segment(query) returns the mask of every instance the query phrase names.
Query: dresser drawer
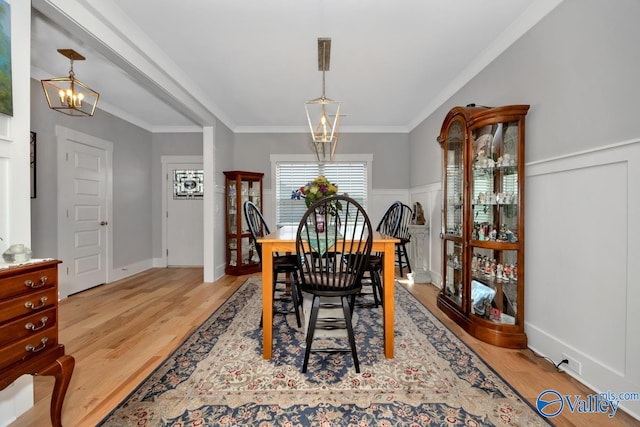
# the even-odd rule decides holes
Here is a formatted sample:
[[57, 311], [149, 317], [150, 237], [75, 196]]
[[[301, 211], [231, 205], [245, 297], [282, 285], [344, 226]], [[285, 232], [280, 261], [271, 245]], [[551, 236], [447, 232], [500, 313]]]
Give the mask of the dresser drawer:
[[55, 265], [54, 267], [17, 275], [2, 280], [0, 287], [0, 300], [26, 293], [32, 292], [39, 289], [41, 290], [55, 288], [57, 281], [57, 268]]
[[0, 346], [8, 345], [12, 342], [34, 334], [47, 329], [55, 328], [57, 324], [56, 311], [55, 307], [51, 307], [43, 311], [19, 318], [13, 321], [0, 325]]
[[57, 305], [57, 289], [53, 288], [25, 295], [2, 301], [0, 301], [0, 325], [13, 320], [18, 317], [40, 312]]
[[32, 335], [21, 339], [9, 345], [0, 348], [0, 369], [4, 368], [20, 361], [35, 357], [48, 351], [48, 349], [55, 348], [58, 342], [57, 332], [55, 328], [39, 331]]

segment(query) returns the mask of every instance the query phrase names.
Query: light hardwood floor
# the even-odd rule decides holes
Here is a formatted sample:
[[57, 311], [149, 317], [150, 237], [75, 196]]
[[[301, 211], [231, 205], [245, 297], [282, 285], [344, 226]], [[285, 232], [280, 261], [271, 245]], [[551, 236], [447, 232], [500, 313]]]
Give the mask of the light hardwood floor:
[[[202, 268], [180, 268], [176, 269], [152, 269], [126, 279], [98, 287], [72, 296], [60, 303], [60, 342], [65, 345], [67, 353], [75, 356], [76, 366], [64, 404], [62, 420], [66, 427], [94, 426], [122, 400], [201, 323], [244, 282], [247, 276], [234, 277], [226, 276], [214, 283], [203, 283]], [[534, 355], [530, 350], [508, 350], [489, 345], [472, 338], [442, 314], [435, 304], [438, 289], [431, 285], [415, 284], [406, 287], [527, 399], [533, 403], [539, 393], [546, 389], [554, 389], [564, 394], [585, 396], [593, 392], [563, 372], [558, 372], [551, 363]], [[49, 405], [53, 379], [44, 377], [35, 377], [35, 406], [9, 426], [11, 427], [49, 426]], [[552, 421], [559, 426], [639, 426], [640, 422], [619, 411], [612, 420], [602, 415], [573, 414], [566, 410]]]

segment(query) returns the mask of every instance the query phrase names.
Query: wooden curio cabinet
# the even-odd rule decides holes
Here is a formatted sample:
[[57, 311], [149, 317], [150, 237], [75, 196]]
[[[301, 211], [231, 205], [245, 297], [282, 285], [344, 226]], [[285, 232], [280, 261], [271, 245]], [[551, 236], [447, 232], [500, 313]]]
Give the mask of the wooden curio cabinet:
[[260, 261], [245, 218], [243, 212], [243, 205], [245, 201], [249, 200], [256, 204], [262, 212], [262, 183], [263, 173], [239, 171], [225, 171], [225, 178], [226, 236], [226, 264], [225, 273], [232, 275], [242, 275], [260, 272]]
[[443, 150], [443, 202], [442, 234], [443, 286], [437, 301], [439, 308], [476, 338], [495, 345], [511, 348], [524, 348], [528, 345], [524, 330], [524, 266], [525, 233], [524, 220], [525, 182], [524, 165], [525, 118], [529, 105], [516, 105], [491, 108], [472, 105], [466, 107], [455, 107], [446, 115], [438, 140]]

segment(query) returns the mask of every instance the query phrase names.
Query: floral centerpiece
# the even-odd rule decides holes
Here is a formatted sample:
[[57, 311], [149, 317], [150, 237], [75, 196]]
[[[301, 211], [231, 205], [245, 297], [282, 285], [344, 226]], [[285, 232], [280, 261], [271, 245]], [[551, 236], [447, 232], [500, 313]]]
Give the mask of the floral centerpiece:
[[[332, 183], [324, 176], [319, 176], [298, 189], [292, 191], [291, 199], [299, 200], [303, 198], [308, 209], [314, 202], [315, 202], [323, 198], [337, 194], [338, 188], [336, 184]], [[337, 206], [338, 210], [342, 207], [341, 206]]]

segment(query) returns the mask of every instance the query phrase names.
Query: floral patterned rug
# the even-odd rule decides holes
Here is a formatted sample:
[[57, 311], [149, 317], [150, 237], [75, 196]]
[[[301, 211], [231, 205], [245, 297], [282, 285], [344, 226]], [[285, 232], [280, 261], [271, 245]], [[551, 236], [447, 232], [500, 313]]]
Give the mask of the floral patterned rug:
[[[457, 426], [543, 426], [550, 425], [503, 380], [403, 287], [396, 285], [395, 336], [395, 359], [386, 359], [383, 353], [381, 308], [357, 308], [354, 323], [361, 373], [354, 372], [350, 353], [336, 354], [312, 353], [307, 374], [300, 373], [304, 351], [304, 331], [297, 328], [294, 315], [274, 317], [274, 349], [271, 361], [262, 359], [262, 334], [259, 324], [261, 313], [260, 279], [252, 276], [166, 360], [98, 425], [115, 427], [140, 426], [420, 426], [436, 425]], [[345, 338], [329, 336], [314, 340], [314, 348], [324, 344], [349, 346]]]

